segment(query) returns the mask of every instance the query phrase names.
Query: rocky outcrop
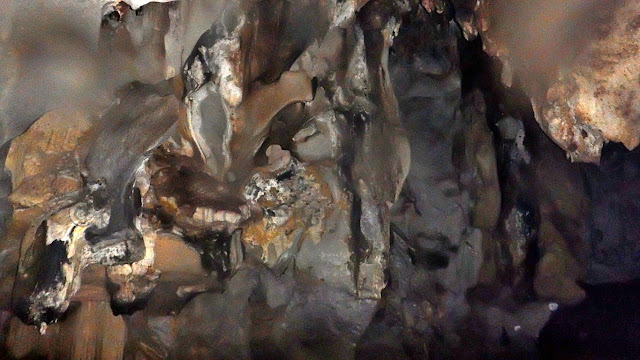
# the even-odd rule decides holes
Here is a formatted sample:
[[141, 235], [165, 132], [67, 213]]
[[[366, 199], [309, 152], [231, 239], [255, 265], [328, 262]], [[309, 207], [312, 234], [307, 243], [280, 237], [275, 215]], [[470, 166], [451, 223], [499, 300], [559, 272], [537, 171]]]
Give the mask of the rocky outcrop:
[[[486, 51], [502, 61], [502, 80], [508, 86], [521, 86], [531, 98], [537, 121], [548, 136], [565, 151], [572, 161], [598, 162], [603, 145], [610, 141], [623, 143], [629, 150], [639, 145], [635, 121], [637, 111], [632, 104], [637, 83], [634, 79], [638, 76], [636, 44], [638, 40], [638, 31], [635, 25], [639, 10], [636, 1], [613, 1], [605, 3], [594, 1], [537, 1], [528, 3], [485, 1], [476, 4], [474, 15], [475, 22], [459, 21], [463, 29], [467, 26], [472, 27], [468, 32], [481, 34]], [[456, 9], [468, 7], [456, 3]]]
[[[635, 155], [606, 142], [621, 142], [628, 150], [637, 146], [635, 117], [637, 5], [630, 1], [587, 1], [395, 0], [91, 1], [81, 6], [91, 9], [78, 18], [54, 11], [39, 0], [30, 5], [13, 2], [0, 12], [12, 21], [0, 24], [0, 122], [0, 352], [16, 358], [39, 356], [79, 358], [233, 358], [482, 358], [533, 357], [537, 352], [538, 334], [555, 310], [576, 307], [594, 289], [583, 284], [637, 277], [633, 228]], [[52, 21], [34, 21], [38, 3]], [[601, 161], [601, 166], [571, 163]]]

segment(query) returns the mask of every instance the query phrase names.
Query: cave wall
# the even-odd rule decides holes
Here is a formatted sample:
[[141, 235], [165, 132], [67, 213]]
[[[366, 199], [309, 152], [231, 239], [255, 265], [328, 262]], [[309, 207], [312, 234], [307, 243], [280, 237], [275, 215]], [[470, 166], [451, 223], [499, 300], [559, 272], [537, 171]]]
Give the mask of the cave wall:
[[34, 356], [77, 358], [448, 358], [539, 357], [539, 333], [557, 309], [577, 309], [591, 301], [592, 285], [638, 278], [635, 221], [635, 120], [637, 5], [630, 1], [599, 2], [422, 0], [332, 1], [90, 1], [75, 2], [9, 1], [0, 14], [0, 116], [0, 157], [4, 166], [0, 182], [0, 349], [13, 359]]

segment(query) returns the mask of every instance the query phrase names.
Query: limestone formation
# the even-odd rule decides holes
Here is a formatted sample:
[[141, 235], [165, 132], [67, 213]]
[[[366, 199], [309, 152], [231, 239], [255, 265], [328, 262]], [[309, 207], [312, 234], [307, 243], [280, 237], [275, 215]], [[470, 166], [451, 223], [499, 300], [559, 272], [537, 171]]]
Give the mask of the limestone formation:
[[[552, 333], [580, 301], [588, 305], [601, 282], [628, 281], [639, 277], [636, 216], [640, 195], [637, 189], [638, 104], [640, 6], [633, 0], [294, 0], [147, 0], [27, 1], [7, 0], [0, 13], [0, 356], [93, 359], [348, 359], [573, 358], [557, 351]], [[574, 339], [599, 339], [594, 329], [581, 329]], [[618, 358], [638, 358], [632, 349]]]

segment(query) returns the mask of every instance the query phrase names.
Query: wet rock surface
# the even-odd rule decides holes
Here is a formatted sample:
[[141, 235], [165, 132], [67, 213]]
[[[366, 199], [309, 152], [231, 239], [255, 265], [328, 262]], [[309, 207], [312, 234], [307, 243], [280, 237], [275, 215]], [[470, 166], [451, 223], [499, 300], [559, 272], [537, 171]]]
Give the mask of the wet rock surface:
[[[445, 0], [305, 1], [94, 1], [50, 6], [42, 0], [28, 6], [12, 0], [1, 12], [0, 57], [0, 358], [173, 359], [399, 359], [636, 357], [632, 339], [638, 330], [605, 332], [638, 316], [624, 301], [608, 299], [609, 286], [624, 299], [637, 300], [638, 257], [637, 206], [637, 111], [634, 104], [637, 82], [638, 5], [634, 2]], [[615, 352], [597, 347], [615, 337]], [[603, 319], [610, 306], [618, 307], [613, 321]], [[64, 15], [59, 9], [73, 9], [79, 16]], [[599, 325], [580, 323], [579, 318], [594, 319]]]

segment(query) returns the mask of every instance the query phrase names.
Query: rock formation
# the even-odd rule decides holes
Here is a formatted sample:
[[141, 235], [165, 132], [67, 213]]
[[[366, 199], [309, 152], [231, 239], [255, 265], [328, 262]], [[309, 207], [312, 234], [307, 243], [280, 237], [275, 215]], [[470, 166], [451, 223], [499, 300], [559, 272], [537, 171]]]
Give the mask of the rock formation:
[[[0, 11], [0, 223], [0, 351], [9, 358], [164, 359], [326, 358], [337, 359], [507, 358], [539, 356], [539, 334], [558, 306], [563, 310], [548, 326], [559, 326], [568, 310], [598, 292], [597, 284], [638, 278], [635, 216], [638, 199], [634, 148], [640, 144], [637, 108], [640, 7], [633, 1], [366, 0], [170, 0], [10, 1]], [[554, 356], [553, 328], [546, 329], [542, 349]]]

